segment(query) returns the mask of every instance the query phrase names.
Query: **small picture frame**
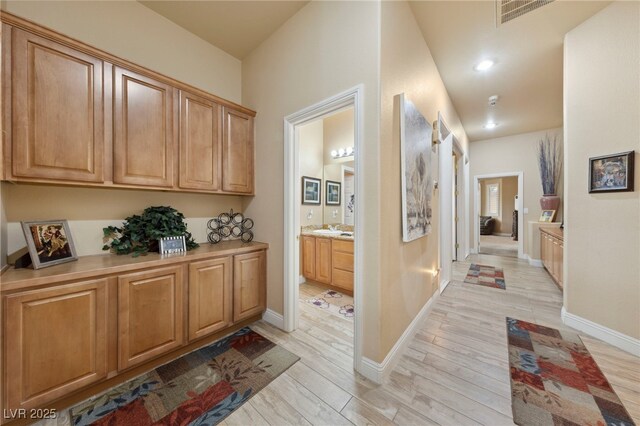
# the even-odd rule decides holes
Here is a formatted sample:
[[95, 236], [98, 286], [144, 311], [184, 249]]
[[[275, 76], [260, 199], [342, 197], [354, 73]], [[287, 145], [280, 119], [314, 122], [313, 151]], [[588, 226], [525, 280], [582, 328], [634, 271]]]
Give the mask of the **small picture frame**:
[[24, 233], [32, 263], [34, 269], [39, 269], [63, 263], [77, 260], [78, 258], [73, 241], [67, 220], [46, 220], [44, 221], [25, 221], [21, 222], [22, 228]]
[[182, 253], [186, 252], [186, 242], [184, 234], [183, 236], [165, 237], [159, 239], [159, 252], [163, 255], [167, 254]]
[[321, 205], [321, 179], [304, 176], [302, 178], [302, 204], [309, 205]]
[[621, 153], [589, 158], [589, 193], [612, 192], [630, 192], [634, 191], [634, 164], [635, 150]]
[[341, 183], [339, 182], [326, 180], [326, 186], [325, 205], [332, 205], [339, 206], [341, 203]]
[[543, 210], [540, 217], [539, 222], [551, 222], [555, 219], [556, 211], [557, 210]]

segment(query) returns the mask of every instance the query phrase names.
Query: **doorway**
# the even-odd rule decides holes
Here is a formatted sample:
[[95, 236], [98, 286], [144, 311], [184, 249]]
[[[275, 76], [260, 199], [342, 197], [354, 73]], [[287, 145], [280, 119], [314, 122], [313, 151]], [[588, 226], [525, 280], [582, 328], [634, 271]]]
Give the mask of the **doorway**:
[[475, 219], [474, 234], [475, 252], [481, 254], [515, 258], [524, 258], [523, 211], [522, 205], [523, 189], [523, 183], [522, 172], [513, 172], [500, 174], [480, 175], [474, 177], [474, 215]]
[[[307, 310], [314, 303], [312, 299], [323, 299], [315, 302], [338, 315], [349, 314], [348, 309], [333, 300], [326, 300], [334, 294], [326, 291], [334, 291], [346, 295], [347, 291], [341, 291], [345, 276], [351, 274], [353, 300], [351, 310], [353, 341], [353, 365], [356, 372], [362, 369], [362, 284], [361, 280], [362, 260], [362, 236], [363, 213], [359, 206], [363, 187], [361, 157], [363, 146], [362, 140], [363, 86], [358, 86], [347, 91], [290, 115], [284, 118], [285, 135], [284, 190], [285, 195], [284, 258], [284, 308], [283, 323], [285, 331], [290, 332], [298, 328], [300, 321], [301, 303], [310, 303], [302, 308], [311, 315], [318, 312]], [[352, 159], [327, 168], [322, 167], [322, 176], [303, 176], [300, 162], [303, 151], [300, 135], [304, 127], [350, 109], [353, 133], [352, 144], [327, 150], [324, 156]], [[305, 276], [312, 277], [309, 282], [315, 285], [321, 284], [322, 294], [310, 295], [316, 288], [310, 286], [301, 292], [301, 281], [307, 281]], [[342, 264], [337, 266], [326, 259], [335, 257], [343, 260], [350, 259], [352, 267]], [[348, 237], [343, 235], [346, 226], [352, 228], [351, 253], [349, 253]], [[304, 225], [317, 227], [303, 229]], [[350, 203], [350, 210], [344, 210]], [[338, 279], [333, 280], [334, 273]]]

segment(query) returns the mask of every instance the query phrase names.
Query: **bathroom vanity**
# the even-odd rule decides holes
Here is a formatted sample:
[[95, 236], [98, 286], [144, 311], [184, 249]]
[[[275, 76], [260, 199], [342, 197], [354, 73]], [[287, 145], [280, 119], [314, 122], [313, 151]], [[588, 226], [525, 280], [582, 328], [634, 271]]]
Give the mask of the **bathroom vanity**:
[[353, 232], [347, 233], [340, 231], [334, 231], [322, 229], [302, 230], [301, 235], [301, 271], [305, 279], [324, 284], [346, 294], [353, 295], [354, 277], [354, 251]]

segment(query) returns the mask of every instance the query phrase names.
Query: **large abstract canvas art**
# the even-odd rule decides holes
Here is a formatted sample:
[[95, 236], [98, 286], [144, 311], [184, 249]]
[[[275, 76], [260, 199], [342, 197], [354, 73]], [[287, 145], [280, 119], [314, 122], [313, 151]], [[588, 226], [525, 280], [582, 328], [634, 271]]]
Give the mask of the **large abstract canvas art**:
[[433, 182], [432, 178], [431, 153], [432, 127], [412, 102], [407, 99], [404, 94], [399, 94], [400, 120], [402, 192], [403, 241], [409, 242], [429, 234], [431, 230], [432, 206], [432, 194]]

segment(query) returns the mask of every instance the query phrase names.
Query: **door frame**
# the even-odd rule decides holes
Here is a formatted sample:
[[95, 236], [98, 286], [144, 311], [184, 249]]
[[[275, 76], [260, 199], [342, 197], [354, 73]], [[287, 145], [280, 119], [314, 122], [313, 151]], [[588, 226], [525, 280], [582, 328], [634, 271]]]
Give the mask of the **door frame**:
[[[345, 224], [345, 211], [347, 200], [346, 201], [345, 184], [345, 176], [347, 172], [354, 175], [354, 185], [355, 183], [355, 171], [353, 167], [342, 165], [341, 168], [341, 191], [342, 209], [341, 219], [343, 224]], [[355, 216], [354, 218], [354, 224], [355, 222]]]
[[[284, 117], [284, 306], [283, 319], [284, 331], [291, 332], [298, 328], [298, 318], [300, 250], [300, 195], [298, 190], [299, 166], [299, 134], [298, 127], [339, 111], [349, 108], [354, 108], [354, 149], [356, 154], [354, 160], [355, 194], [364, 194], [363, 161], [364, 142], [363, 138], [364, 130], [363, 118], [364, 112], [364, 85], [359, 85]], [[363, 319], [364, 304], [362, 279], [364, 236], [361, 231], [364, 227], [364, 212], [362, 208], [362, 196], [355, 196], [354, 239], [354, 370], [361, 371], [363, 352]]]
[[473, 186], [474, 216], [474, 236], [475, 246], [472, 250], [473, 253], [479, 253], [480, 241], [480, 228], [478, 220], [480, 213], [480, 199], [479, 186], [480, 180], [487, 179], [510, 177], [518, 177], [518, 201], [517, 205], [518, 209], [518, 259], [525, 259], [524, 250], [524, 209], [523, 205], [524, 195], [523, 171], [517, 171], [515, 172], [494, 173], [492, 174], [474, 175]]

